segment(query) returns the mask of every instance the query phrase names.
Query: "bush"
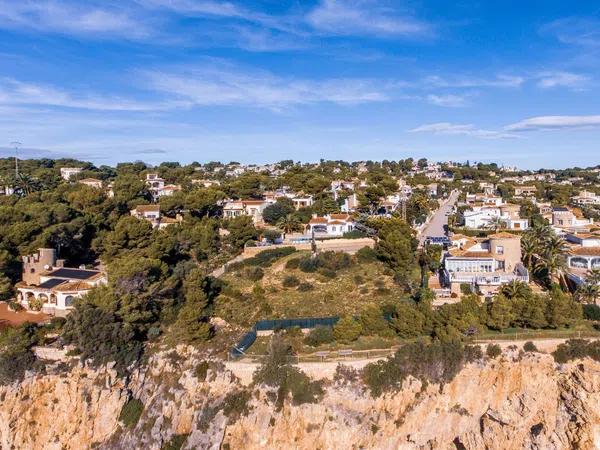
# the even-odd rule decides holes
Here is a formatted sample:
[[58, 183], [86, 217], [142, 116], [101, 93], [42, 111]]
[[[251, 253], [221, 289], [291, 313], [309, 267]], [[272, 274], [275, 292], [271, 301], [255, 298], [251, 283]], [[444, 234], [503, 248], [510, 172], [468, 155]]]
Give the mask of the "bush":
[[523, 346], [523, 350], [526, 352], [538, 352], [538, 350], [534, 343], [530, 341], [527, 341]]
[[502, 350], [500, 346], [497, 344], [488, 344], [487, 348], [486, 349], [486, 354], [490, 359], [494, 359], [502, 354]]
[[262, 268], [258, 267], [247, 267], [244, 271], [244, 276], [251, 281], [257, 281], [261, 280], [264, 276], [264, 272]]
[[282, 286], [286, 288], [297, 287], [300, 283], [300, 281], [296, 276], [292, 275], [289, 275], [285, 276], [282, 282]]
[[0, 384], [8, 384], [23, 378], [25, 371], [33, 369], [36, 361], [35, 355], [31, 349], [37, 343], [36, 326], [32, 324], [26, 323], [16, 328], [8, 328], [0, 340], [0, 346], [3, 350], [0, 354]]
[[404, 345], [392, 356], [387, 359], [368, 364], [363, 370], [362, 375], [363, 380], [373, 396], [377, 397], [383, 393], [400, 389], [403, 381], [407, 376], [412, 376], [424, 382], [443, 383], [451, 381], [467, 361], [465, 355], [465, 349], [460, 343], [435, 341], [430, 344], [421, 341]]
[[343, 234], [343, 238], [348, 239], [358, 239], [363, 238], [367, 236], [366, 233], [363, 232], [359, 230], [353, 230]]
[[600, 321], [600, 306], [595, 304], [586, 304], [584, 305], [583, 306], [583, 310], [584, 318], [588, 320], [599, 321]]
[[349, 343], [356, 340], [361, 335], [362, 329], [360, 322], [356, 321], [352, 316], [346, 316], [339, 319], [335, 325], [333, 329], [334, 336], [336, 340], [342, 343]]
[[353, 279], [354, 283], [358, 286], [359, 286], [365, 283], [365, 278], [358, 274], [353, 277]]
[[293, 259], [289, 259], [286, 263], [285, 268], [288, 269], [293, 270], [291, 269], [296, 269], [300, 266], [299, 265], [301, 258], [291, 258]]
[[290, 365], [289, 359], [291, 348], [283, 339], [281, 336], [276, 334], [272, 338], [268, 354], [263, 360], [261, 364], [254, 374], [253, 378], [254, 384], [262, 384], [277, 388], [276, 406], [280, 410], [289, 394], [291, 394], [293, 404], [312, 403], [318, 402], [323, 395], [322, 381], [311, 381], [309, 377], [297, 368]]
[[229, 418], [231, 422], [234, 422], [241, 417], [245, 416], [249, 413], [250, 409], [248, 404], [251, 398], [251, 392], [248, 390], [241, 390], [228, 393], [223, 402], [222, 406], [222, 410], [225, 416]]
[[460, 288], [461, 294], [465, 295], [469, 295], [472, 294], [471, 286], [470, 285], [465, 283], [461, 283], [460, 286]]
[[302, 272], [309, 273], [315, 272], [319, 267], [318, 261], [316, 258], [308, 257], [304, 257], [299, 259], [298, 269], [302, 271]]
[[318, 269], [318, 273], [323, 276], [330, 279], [335, 279], [337, 276], [337, 272], [334, 270], [325, 267]]
[[281, 248], [270, 249], [264, 250], [258, 253], [253, 257], [247, 259], [243, 261], [244, 265], [250, 266], [269, 267], [277, 260], [284, 257], [296, 252], [295, 247], [279, 247]]
[[377, 261], [377, 254], [375, 250], [367, 246], [358, 250], [356, 253], [357, 260], [360, 262], [365, 263], [376, 261]]
[[579, 339], [570, 339], [564, 343], [560, 344], [552, 354], [556, 362], [561, 363], [565, 363], [571, 360], [589, 357], [597, 361], [600, 361], [600, 341], [595, 341], [591, 342], [587, 340]]
[[316, 257], [306, 256], [300, 259], [298, 268], [303, 272], [310, 273], [317, 271], [319, 269], [328, 269], [332, 271], [336, 271], [350, 267], [353, 263], [352, 257], [346, 253], [338, 253], [330, 251], [326, 251], [318, 254]]
[[161, 447], [161, 450], [180, 450], [183, 446], [188, 438], [189, 434], [177, 434], [172, 436], [170, 440]]
[[314, 287], [311, 283], [307, 282], [303, 282], [298, 285], [297, 290], [300, 292], [308, 292], [313, 290], [314, 288]]
[[131, 399], [123, 405], [121, 412], [119, 416], [119, 420], [123, 423], [126, 428], [133, 428], [138, 422], [140, 418], [143, 411], [144, 407], [143, 403], [138, 399]]
[[305, 344], [315, 347], [324, 344], [332, 343], [335, 339], [334, 335], [333, 328], [329, 326], [318, 325], [310, 331], [304, 340]]

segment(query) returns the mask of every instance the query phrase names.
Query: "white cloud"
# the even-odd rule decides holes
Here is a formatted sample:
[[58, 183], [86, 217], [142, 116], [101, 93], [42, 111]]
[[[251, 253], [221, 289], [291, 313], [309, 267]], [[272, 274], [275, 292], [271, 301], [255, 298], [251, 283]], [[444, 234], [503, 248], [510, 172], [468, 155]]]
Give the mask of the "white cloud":
[[435, 87], [441, 87], [445, 88], [449, 87], [460, 88], [490, 87], [507, 88], [512, 88], [519, 87], [525, 83], [526, 78], [522, 76], [516, 76], [500, 74], [492, 78], [460, 77], [445, 78], [438, 76], [432, 76], [426, 77], [423, 81], [425, 85], [429, 85]]
[[452, 135], [476, 137], [483, 139], [496, 139], [513, 138], [517, 136], [515, 135], [503, 132], [489, 130], [479, 129], [472, 124], [454, 124], [446, 122], [442, 122], [438, 123], [426, 124], [407, 131], [414, 133], [430, 133], [438, 135]]
[[148, 8], [158, 8], [167, 9], [178, 13], [192, 15], [207, 15], [227, 17], [242, 17], [244, 13], [239, 7], [229, 2], [194, 0], [136, 0], [137, 3]]
[[520, 131], [543, 130], [571, 129], [592, 128], [600, 128], [600, 115], [590, 115], [586, 116], [540, 116], [527, 119], [508, 125], [504, 129], [508, 131]]
[[144, 23], [135, 19], [122, 10], [97, 7], [89, 4], [85, 6], [76, 3], [60, 2], [53, 0], [0, 0], [0, 26], [22, 29], [32, 29], [38, 31], [49, 31], [64, 34], [83, 34], [93, 36], [99, 34], [103, 36], [113, 36], [133, 38], [140, 38], [148, 36], [149, 30]]
[[578, 90], [583, 88], [590, 80], [588, 76], [567, 72], [544, 72], [539, 75], [539, 80], [536, 84], [542, 88], [546, 88], [565, 87]]
[[147, 72], [146, 76], [149, 81], [149, 88], [175, 96], [183, 101], [202, 106], [217, 105], [239, 105], [277, 109], [290, 106], [323, 102], [339, 104], [354, 104], [386, 101], [389, 97], [370, 79], [344, 79], [308, 80], [277, 77], [269, 73], [246, 73], [238, 69], [204, 68], [173, 72]]
[[343, 35], [356, 35], [365, 34], [369, 35], [414, 36], [430, 34], [431, 30], [430, 26], [409, 16], [398, 15], [395, 11], [379, 6], [377, 2], [372, 1], [322, 0], [320, 4], [306, 16], [306, 21], [319, 32]]
[[56, 107], [76, 108], [93, 110], [116, 111], [146, 111], [170, 108], [169, 104], [151, 103], [145, 103], [113, 96], [107, 97], [94, 94], [76, 94], [49, 86], [40, 84], [25, 83], [12, 79], [5, 78], [0, 80], [0, 105], [42, 105]]
[[544, 25], [541, 28], [542, 33], [554, 35], [560, 41], [564, 43], [588, 47], [600, 47], [600, 20], [589, 18], [570, 17], [557, 20]]
[[439, 95], [431, 94], [427, 96], [427, 101], [432, 104], [439, 106], [448, 107], [461, 107], [466, 106], [467, 103], [465, 98], [461, 96], [451, 94], [447, 94]]

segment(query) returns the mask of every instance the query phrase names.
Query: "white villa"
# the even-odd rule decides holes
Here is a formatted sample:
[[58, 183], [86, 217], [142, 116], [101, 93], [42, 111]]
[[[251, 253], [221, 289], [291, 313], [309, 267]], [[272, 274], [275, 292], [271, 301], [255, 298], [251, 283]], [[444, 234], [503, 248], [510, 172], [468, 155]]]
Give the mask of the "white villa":
[[69, 180], [74, 176], [82, 172], [83, 170], [82, 168], [78, 168], [70, 167], [72, 168], [66, 167], [62, 167], [64, 168], [60, 168], [60, 172], [61, 176], [64, 180]]
[[248, 199], [248, 200], [227, 201], [223, 208], [223, 214], [224, 218], [229, 219], [245, 215], [252, 217], [254, 224], [262, 224], [263, 220], [262, 213], [266, 207], [274, 203], [274, 201]]
[[165, 180], [155, 173], [148, 173], [145, 180], [149, 190], [152, 194], [155, 201], [164, 196], [171, 196], [177, 191], [181, 191], [181, 186], [170, 184], [165, 186]]
[[519, 213], [520, 209], [520, 205], [505, 204], [493, 207], [475, 206], [470, 210], [464, 211], [463, 216], [465, 228], [474, 229], [482, 229], [489, 228], [491, 222], [495, 219], [500, 218], [506, 229], [515, 230], [526, 230], [529, 226], [528, 219], [522, 219]]
[[600, 205], [600, 196], [597, 196], [595, 193], [583, 190], [579, 194], [579, 195], [572, 197], [571, 201], [578, 205]]
[[348, 232], [354, 230], [355, 222], [351, 215], [347, 214], [331, 214], [321, 217], [315, 215], [311, 218], [306, 227], [307, 233], [311, 234], [314, 232], [315, 236], [339, 237]]
[[102, 189], [103, 184], [101, 180], [93, 178], [86, 178], [78, 181], [78, 183], [83, 184], [96, 189]]
[[163, 229], [170, 225], [182, 223], [183, 219], [178, 213], [175, 219], [161, 215], [160, 209], [160, 205], [155, 204], [153, 205], [139, 205], [130, 211], [130, 215], [142, 220], [146, 220], [151, 223], [153, 228]]
[[64, 268], [64, 260], [57, 260], [55, 249], [39, 249], [38, 253], [23, 257], [23, 264], [22, 281], [17, 284], [17, 301], [25, 308], [34, 311], [41, 311], [48, 314], [63, 316], [69, 313], [73, 306], [74, 300], [82, 296], [95, 286], [106, 284], [107, 280], [106, 274], [98, 270], [91, 270], [83, 268]]
[[461, 295], [461, 285], [467, 285], [473, 291], [478, 291], [487, 296], [494, 295], [502, 285], [515, 280], [529, 282], [529, 272], [521, 262], [521, 256], [520, 237], [506, 232], [501, 232], [489, 236], [484, 239], [475, 239], [460, 235], [451, 238], [453, 245], [444, 258], [444, 272], [443, 277], [446, 284], [450, 286], [451, 292], [457, 295]]
[[579, 210], [566, 207], [555, 207], [552, 212], [552, 226], [559, 228], [585, 228], [594, 223], [593, 218], [585, 219]]

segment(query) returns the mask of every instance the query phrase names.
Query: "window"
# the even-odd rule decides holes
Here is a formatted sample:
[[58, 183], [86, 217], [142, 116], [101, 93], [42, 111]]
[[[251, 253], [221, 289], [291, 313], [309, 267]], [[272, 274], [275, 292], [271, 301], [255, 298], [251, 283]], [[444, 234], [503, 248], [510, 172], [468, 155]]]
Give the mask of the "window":
[[504, 247], [502, 246], [497, 246], [496, 249], [497, 254], [499, 255], [503, 255], [504, 253]]

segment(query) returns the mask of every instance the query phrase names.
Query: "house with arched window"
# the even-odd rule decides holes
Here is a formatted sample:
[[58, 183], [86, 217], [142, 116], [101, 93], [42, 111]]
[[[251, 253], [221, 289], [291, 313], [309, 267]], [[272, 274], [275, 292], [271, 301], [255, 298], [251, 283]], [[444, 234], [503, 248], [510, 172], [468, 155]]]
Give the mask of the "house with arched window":
[[72, 309], [74, 300], [84, 295], [95, 286], [106, 284], [107, 280], [106, 274], [102, 271], [83, 268], [65, 268], [63, 260], [57, 259], [55, 249], [39, 249], [38, 253], [23, 257], [23, 264], [22, 281], [16, 284], [17, 292], [17, 301], [28, 310], [37, 311], [60, 316], [65, 316]]

